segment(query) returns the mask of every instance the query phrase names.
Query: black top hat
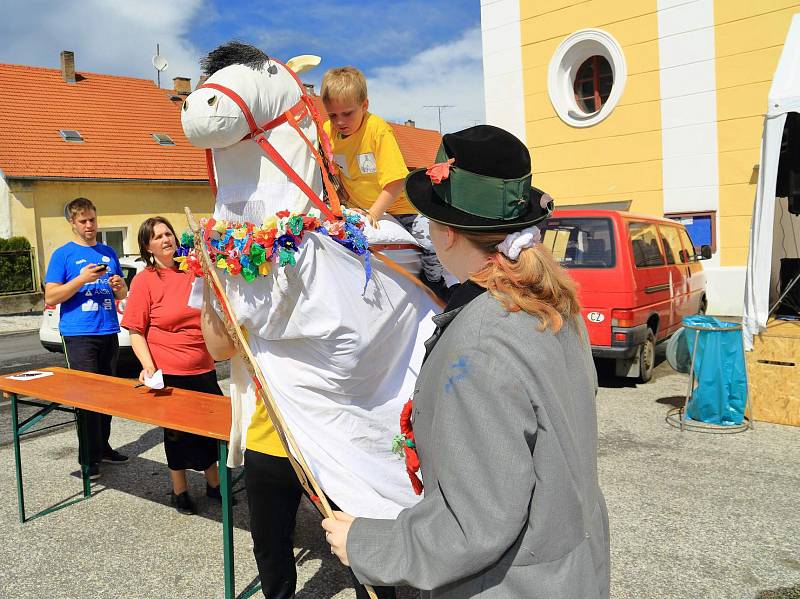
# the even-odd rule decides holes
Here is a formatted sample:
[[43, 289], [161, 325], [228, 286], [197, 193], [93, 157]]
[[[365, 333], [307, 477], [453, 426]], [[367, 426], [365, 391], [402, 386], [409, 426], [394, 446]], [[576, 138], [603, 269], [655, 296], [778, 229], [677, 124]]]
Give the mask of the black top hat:
[[479, 125], [454, 133], [444, 135], [433, 166], [428, 169], [417, 169], [406, 176], [405, 187], [409, 200], [422, 214], [437, 222], [459, 228], [477, 230], [516, 230], [532, 225], [549, 217], [553, 209], [552, 197], [531, 186], [531, 164], [529, 150], [516, 136], [500, 128], [488, 125]]

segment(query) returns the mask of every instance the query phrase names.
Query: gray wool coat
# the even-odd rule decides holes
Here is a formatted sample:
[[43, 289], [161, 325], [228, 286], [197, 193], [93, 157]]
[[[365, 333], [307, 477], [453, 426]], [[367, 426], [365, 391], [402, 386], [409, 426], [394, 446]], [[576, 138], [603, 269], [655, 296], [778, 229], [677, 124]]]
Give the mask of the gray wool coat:
[[566, 323], [558, 333], [536, 330], [540, 320], [523, 312], [509, 313], [487, 292], [463, 306], [435, 317], [440, 327], [446, 326], [420, 372], [414, 398], [414, 428], [425, 486], [422, 502], [400, 513], [396, 520], [355, 519], [348, 534], [347, 550], [351, 567], [360, 581], [378, 586], [407, 585], [422, 589], [424, 599], [606, 599], [609, 595], [609, 537], [607, 511], [597, 477], [596, 375], [582, 322]]

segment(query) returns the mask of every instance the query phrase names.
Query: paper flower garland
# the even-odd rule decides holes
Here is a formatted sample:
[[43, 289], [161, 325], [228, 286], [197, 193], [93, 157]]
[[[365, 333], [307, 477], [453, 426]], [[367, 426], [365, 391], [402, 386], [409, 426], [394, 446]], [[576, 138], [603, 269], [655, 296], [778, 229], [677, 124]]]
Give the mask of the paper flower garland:
[[[293, 267], [296, 263], [295, 255], [299, 250], [305, 234], [311, 232], [327, 236], [356, 254], [365, 257], [366, 284], [372, 274], [368, 250], [368, 242], [363, 232], [364, 225], [360, 214], [350, 211], [344, 211], [344, 219], [333, 222], [321, 222], [319, 211], [312, 208], [306, 213], [294, 213], [283, 211], [265, 219], [261, 226], [246, 222], [240, 223], [210, 218], [201, 220], [202, 237], [211, 259], [219, 269], [227, 271], [231, 275], [240, 275], [250, 283], [258, 276], [268, 275], [273, 265]], [[182, 254], [179, 249], [175, 258], [181, 270], [190, 272], [197, 276], [203, 277], [202, 267], [193, 249]], [[181, 245], [194, 245], [194, 236], [186, 231], [181, 237]]]

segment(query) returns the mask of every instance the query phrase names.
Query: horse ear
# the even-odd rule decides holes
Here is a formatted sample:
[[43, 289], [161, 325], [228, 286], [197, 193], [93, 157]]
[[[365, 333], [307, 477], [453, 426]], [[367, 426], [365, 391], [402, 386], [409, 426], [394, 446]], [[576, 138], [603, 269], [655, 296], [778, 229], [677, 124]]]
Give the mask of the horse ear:
[[286, 66], [293, 70], [297, 75], [313, 68], [321, 62], [321, 57], [314, 55], [300, 55], [290, 59], [286, 62]]

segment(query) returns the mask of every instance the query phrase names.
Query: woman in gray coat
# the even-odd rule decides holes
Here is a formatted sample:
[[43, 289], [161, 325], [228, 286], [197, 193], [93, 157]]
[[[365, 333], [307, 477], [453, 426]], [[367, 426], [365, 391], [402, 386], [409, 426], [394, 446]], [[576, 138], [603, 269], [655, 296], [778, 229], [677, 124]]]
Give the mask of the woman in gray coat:
[[435, 166], [410, 173], [405, 184], [409, 199], [421, 213], [429, 217], [431, 238], [441, 263], [461, 281], [442, 314], [436, 317], [437, 333], [426, 343], [428, 352], [413, 396], [412, 425], [406, 420], [402, 426], [409, 470], [415, 477], [415, 442], [424, 483], [424, 499], [392, 520], [356, 519], [342, 513], [322, 523], [333, 552], [366, 584], [385, 586], [405, 584], [424, 590], [422, 597], [434, 599], [608, 598], [609, 592], [609, 540], [607, 512], [597, 478], [596, 376], [572, 281], [540, 244], [541, 235], [535, 224], [547, 218], [552, 210], [551, 198], [531, 185], [529, 150], [510, 133], [491, 126], [479, 126], [444, 136]]

